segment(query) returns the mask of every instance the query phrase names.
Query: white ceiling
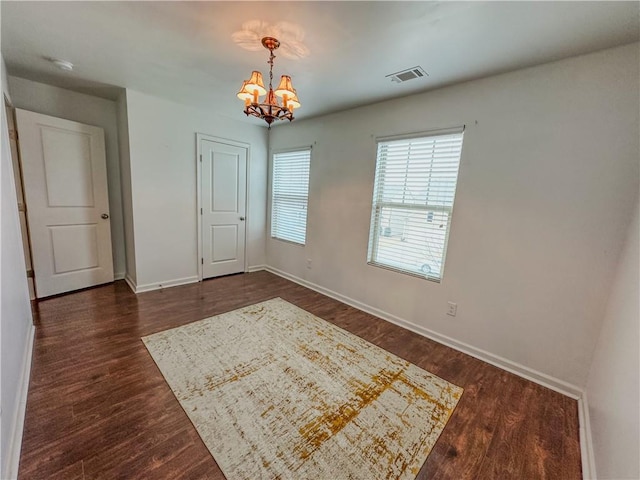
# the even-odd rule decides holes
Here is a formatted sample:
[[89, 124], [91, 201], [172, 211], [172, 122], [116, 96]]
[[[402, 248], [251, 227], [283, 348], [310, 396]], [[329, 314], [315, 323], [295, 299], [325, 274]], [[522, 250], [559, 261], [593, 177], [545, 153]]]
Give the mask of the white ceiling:
[[[244, 119], [243, 105], [234, 95], [253, 69], [261, 70], [268, 77], [267, 50], [246, 51], [231, 39], [247, 20], [260, 20], [273, 24], [284, 21], [296, 24], [305, 33], [303, 43], [309, 48], [309, 55], [296, 61], [281, 55], [275, 61], [274, 75], [291, 74], [302, 105], [296, 116], [304, 118], [413, 93], [627, 43], [639, 40], [640, 2], [220, 2], [1, 2], [1, 49], [10, 74], [108, 98], [116, 97], [121, 86], [169, 99], [206, 108], [232, 118]], [[430, 76], [400, 84], [392, 83], [385, 75], [420, 65]], [[45, 57], [68, 60], [75, 64], [73, 72], [59, 71]], [[258, 119], [246, 120], [262, 125]]]

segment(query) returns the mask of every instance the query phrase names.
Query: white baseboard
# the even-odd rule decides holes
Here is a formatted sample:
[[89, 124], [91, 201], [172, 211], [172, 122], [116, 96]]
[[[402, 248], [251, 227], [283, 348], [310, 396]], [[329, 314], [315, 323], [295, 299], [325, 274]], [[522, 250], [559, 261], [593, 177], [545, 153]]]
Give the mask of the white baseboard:
[[125, 274], [124, 279], [127, 284], [134, 294], [135, 292], [136, 294], [136, 284], [134, 280], [127, 274]]
[[582, 396], [582, 389], [569, 383], [520, 364], [444, 335], [419, 325], [326, 288], [270, 266], [265, 266], [265, 270], [287, 279], [378, 317], [466, 354], [556, 391], [577, 400]]
[[578, 401], [579, 428], [582, 466], [582, 474], [583, 480], [596, 480], [597, 477], [594, 454], [588, 402], [587, 393], [583, 392], [581, 397]]
[[139, 293], [155, 290], [177, 286], [187, 284], [200, 282], [198, 276], [192, 276], [188, 277], [161, 282], [142, 285], [136, 285], [134, 292]]
[[[116, 279], [124, 279], [130, 288], [135, 293], [140, 293], [187, 284], [200, 282], [199, 276], [194, 276], [162, 282], [141, 285], [137, 285], [129, 275], [123, 273], [121, 278], [116, 274]], [[247, 273], [265, 270], [267, 268], [265, 265], [247, 266]]]
[[35, 327], [31, 323], [27, 338], [24, 353], [18, 395], [18, 401], [12, 418], [13, 422], [13, 427], [8, 447], [7, 463], [2, 477], [3, 479], [12, 480], [17, 478], [24, 427], [26, 408], [33, 352], [33, 348], [35, 335]]
[[583, 479], [588, 480], [596, 480], [596, 474], [586, 392], [579, 387], [528, 367], [441, 334], [346, 296], [273, 267], [267, 265], [263, 268], [270, 272], [349, 305], [353, 307], [378, 317], [418, 334], [514, 374], [567, 396], [578, 401], [580, 441]]
[[125, 272], [120, 272], [118, 273], [114, 273], [114, 280], [121, 280], [125, 279]]

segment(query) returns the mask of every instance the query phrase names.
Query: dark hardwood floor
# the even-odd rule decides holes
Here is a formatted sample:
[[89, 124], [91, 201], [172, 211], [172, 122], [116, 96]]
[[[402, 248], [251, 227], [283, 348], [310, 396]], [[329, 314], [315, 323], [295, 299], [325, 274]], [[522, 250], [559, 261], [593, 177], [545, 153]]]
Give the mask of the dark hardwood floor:
[[279, 296], [465, 389], [459, 404], [417, 478], [426, 479], [581, 479], [577, 405], [576, 401], [264, 271], [209, 280], [201, 283], [134, 295], [123, 281], [39, 302], [35, 308], [37, 327], [19, 475], [21, 479], [225, 479], [139, 339], [143, 336]]

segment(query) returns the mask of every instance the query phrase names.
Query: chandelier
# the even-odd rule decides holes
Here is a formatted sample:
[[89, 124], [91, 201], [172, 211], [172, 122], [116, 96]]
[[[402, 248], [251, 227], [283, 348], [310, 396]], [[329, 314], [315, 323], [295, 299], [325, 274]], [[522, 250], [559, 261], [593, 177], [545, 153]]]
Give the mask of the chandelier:
[[[292, 85], [290, 76], [282, 75], [278, 88], [274, 91], [272, 87], [273, 75], [274, 51], [280, 46], [280, 42], [275, 38], [271, 37], [264, 37], [261, 44], [270, 51], [269, 62], [270, 67], [269, 76], [269, 88], [268, 93], [264, 86], [262, 74], [257, 71], [253, 71], [249, 80], [244, 81], [237, 97], [245, 102], [244, 112], [247, 116], [251, 115], [265, 120], [268, 124], [270, 129], [272, 123], [276, 120], [293, 120], [293, 110], [301, 106], [296, 91]], [[263, 102], [259, 99], [262, 95], [266, 95]]]

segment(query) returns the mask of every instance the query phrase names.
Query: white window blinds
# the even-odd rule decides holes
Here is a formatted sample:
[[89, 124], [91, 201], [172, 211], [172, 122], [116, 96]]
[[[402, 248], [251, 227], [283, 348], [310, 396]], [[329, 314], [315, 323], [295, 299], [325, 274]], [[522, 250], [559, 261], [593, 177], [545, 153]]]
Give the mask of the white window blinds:
[[273, 155], [272, 195], [271, 222], [271, 237], [304, 245], [306, 240], [306, 229], [309, 179], [311, 148], [306, 149], [279, 153]]
[[371, 225], [368, 249], [368, 263], [439, 281], [442, 277], [447, 243], [453, 206], [464, 132], [460, 129], [456, 131], [418, 137], [379, 141], [378, 145]]

